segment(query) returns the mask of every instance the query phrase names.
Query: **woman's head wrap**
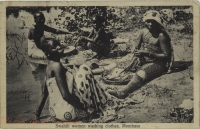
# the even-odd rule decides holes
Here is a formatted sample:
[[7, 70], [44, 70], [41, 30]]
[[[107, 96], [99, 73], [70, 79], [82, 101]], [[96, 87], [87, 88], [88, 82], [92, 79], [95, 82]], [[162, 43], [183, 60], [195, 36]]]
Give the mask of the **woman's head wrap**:
[[145, 22], [147, 20], [154, 20], [158, 23], [163, 27], [164, 27], [163, 22], [163, 21], [159, 12], [154, 10], [149, 10], [151, 11], [147, 11], [143, 16], [143, 21]]
[[34, 19], [37, 19], [39, 17], [45, 18], [44, 14], [42, 12], [38, 12], [34, 14]]

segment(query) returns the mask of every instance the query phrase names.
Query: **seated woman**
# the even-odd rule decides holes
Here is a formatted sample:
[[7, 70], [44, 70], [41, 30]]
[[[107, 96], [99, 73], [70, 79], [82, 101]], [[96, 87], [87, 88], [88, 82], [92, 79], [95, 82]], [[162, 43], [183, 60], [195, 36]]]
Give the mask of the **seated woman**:
[[60, 43], [53, 41], [49, 41], [46, 45], [47, 50], [45, 50], [49, 62], [47, 66], [46, 71], [45, 83], [43, 87], [43, 95], [40, 102], [39, 106], [36, 112], [36, 118], [39, 119], [46, 100], [49, 94], [50, 102], [49, 109], [51, 116], [57, 119], [64, 121], [70, 121], [84, 118], [101, 112], [102, 107], [106, 102], [107, 98], [103, 90], [99, 86], [92, 74], [90, 67], [83, 65], [80, 66], [78, 72], [76, 72], [76, 77], [74, 78], [73, 74], [63, 67], [64, 66], [60, 63], [60, 59], [63, 55], [63, 50], [59, 49]]
[[81, 36], [83, 37], [79, 38], [82, 39], [88, 42], [87, 45], [88, 49], [90, 49], [95, 52], [98, 54], [94, 57], [98, 57], [96, 58], [100, 59], [104, 56], [108, 56], [108, 55], [110, 52], [110, 40], [103, 27], [104, 27], [103, 22], [104, 24], [105, 20], [102, 16], [97, 15], [92, 19], [93, 21], [93, 28], [91, 32], [88, 37]]
[[160, 15], [157, 11], [148, 11], [144, 14], [143, 21], [145, 22], [146, 28], [143, 29], [140, 34], [138, 42], [135, 47], [134, 55], [145, 61], [145, 63], [138, 69], [129, 83], [120, 90], [110, 90], [107, 92], [119, 98], [126, 98], [129, 94], [138, 89], [144, 84], [148, 81], [149, 81], [161, 75], [165, 72], [167, 71], [167, 65], [170, 61], [171, 57], [171, 51], [172, 51], [170, 42], [171, 40], [169, 36], [164, 29]]
[[28, 54], [30, 58], [30, 64], [33, 72], [34, 71], [37, 69], [37, 68], [39, 64], [47, 64], [47, 62], [48, 62], [44, 53], [43, 53], [46, 48], [45, 41], [43, 44], [41, 41], [42, 38], [46, 38], [44, 36], [44, 31], [45, 31], [57, 34], [72, 34], [71, 32], [60, 30], [50, 27], [44, 24], [45, 22], [45, 18], [43, 13], [42, 12], [38, 12], [34, 14], [34, 19], [35, 23], [30, 29], [28, 35]]

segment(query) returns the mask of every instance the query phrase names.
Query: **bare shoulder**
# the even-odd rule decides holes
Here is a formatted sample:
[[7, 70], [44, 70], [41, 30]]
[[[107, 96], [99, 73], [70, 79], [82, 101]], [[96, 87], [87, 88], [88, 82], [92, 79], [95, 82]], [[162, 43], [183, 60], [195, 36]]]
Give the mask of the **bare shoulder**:
[[165, 37], [166, 36], [162, 31], [160, 34], [159, 32], [159, 37]]
[[148, 33], [150, 31], [146, 28], [144, 28], [140, 30], [140, 35], [144, 35]]
[[144, 28], [139, 31], [144, 33], [145, 31], [146, 33], [150, 31], [146, 28]]
[[34, 29], [35, 30], [34, 26], [31, 26], [28, 33], [28, 37], [29, 39], [33, 39], [34, 35], [33, 37], [34, 33]]
[[34, 27], [30, 27], [29, 32], [29, 33], [34, 31], [36, 29]]
[[55, 71], [59, 71], [63, 69], [64, 68], [60, 62], [54, 62], [51, 66], [52, 70]]
[[170, 39], [169, 35], [165, 32], [160, 32], [159, 35], [159, 39], [161, 39], [170, 40]]
[[34, 30], [35, 29], [35, 25], [33, 25], [35, 24], [31, 25], [30, 30]]
[[170, 42], [171, 40], [169, 36], [166, 32], [163, 32], [159, 33], [159, 39], [158, 39], [160, 43], [161, 44], [166, 46], [167, 44], [167, 46], [171, 46]]
[[61, 63], [59, 62], [54, 62], [50, 64], [49, 64], [46, 69], [47, 77], [55, 77], [55, 75], [57, 75], [61, 73], [64, 69]]

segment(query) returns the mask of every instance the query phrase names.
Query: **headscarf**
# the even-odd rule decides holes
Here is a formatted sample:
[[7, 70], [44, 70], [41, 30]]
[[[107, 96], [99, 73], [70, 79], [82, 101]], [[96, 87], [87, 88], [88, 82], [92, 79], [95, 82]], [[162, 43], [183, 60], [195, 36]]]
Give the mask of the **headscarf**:
[[164, 28], [163, 21], [159, 12], [154, 10], [149, 10], [151, 11], [147, 11], [143, 16], [143, 21], [145, 22], [147, 20], [154, 20], [158, 23]]

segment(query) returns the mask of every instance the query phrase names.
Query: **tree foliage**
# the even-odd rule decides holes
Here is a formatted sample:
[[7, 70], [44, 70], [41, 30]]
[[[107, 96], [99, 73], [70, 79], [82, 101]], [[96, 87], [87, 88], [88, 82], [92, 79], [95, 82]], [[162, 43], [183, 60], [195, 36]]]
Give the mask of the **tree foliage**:
[[[76, 30], [78, 28], [87, 27], [91, 27], [92, 23], [91, 18], [95, 15], [100, 15], [104, 16], [106, 20], [105, 24], [108, 28], [109, 29], [114, 28], [117, 30], [123, 31], [127, 31], [136, 28], [142, 28], [143, 26], [142, 17], [145, 12], [149, 10], [155, 10], [160, 11], [163, 9], [169, 9], [173, 10], [174, 18], [174, 25], [176, 21], [177, 22], [181, 22], [183, 23], [185, 28], [182, 29], [182, 32], [189, 33], [193, 32], [192, 23], [187, 23], [188, 19], [193, 19], [193, 14], [191, 13], [185, 13], [184, 10], [190, 8], [190, 6], [122, 6], [124, 7], [119, 6], [115, 7], [109, 6], [69, 6], [55, 7], [51, 7], [47, 6], [49, 7], [7, 7], [6, 14], [7, 18], [10, 15], [14, 15], [14, 17], [18, 17], [21, 10], [24, 10], [32, 14], [33, 14], [39, 11], [45, 11], [50, 12], [52, 8], [62, 10], [61, 14], [58, 14], [58, 16], [54, 18], [54, 22], [62, 28], [72, 31]], [[69, 14], [75, 17], [73, 17], [73, 18], [67, 15]], [[60, 20], [63, 19], [64, 17], [64, 20]]]

